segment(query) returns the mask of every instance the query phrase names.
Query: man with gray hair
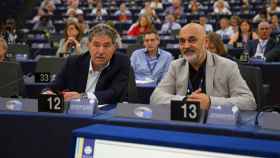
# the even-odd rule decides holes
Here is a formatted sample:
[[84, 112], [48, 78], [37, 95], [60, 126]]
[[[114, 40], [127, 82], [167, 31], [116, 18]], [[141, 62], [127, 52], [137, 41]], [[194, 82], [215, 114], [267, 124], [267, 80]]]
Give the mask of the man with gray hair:
[[225, 105], [235, 105], [244, 110], [256, 110], [256, 105], [254, 96], [241, 76], [237, 64], [230, 60], [209, 52], [205, 49], [206, 39], [206, 33], [201, 25], [193, 23], [189, 23], [180, 30], [179, 37], [179, 45], [180, 51], [183, 57], [172, 62], [167, 73], [166, 74], [154, 91], [151, 97], [151, 104], [170, 104], [171, 100], [180, 100], [195, 101], [199, 102], [201, 108], [207, 110], [210, 106]]
[[126, 55], [122, 54], [116, 53], [118, 39], [119, 37], [118, 33], [113, 28], [108, 25], [104, 24], [98, 24], [92, 28], [89, 38], [88, 45], [89, 52], [80, 55], [70, 56], [66, 61], [62, 69], [58, 74], [50, 89], [46, 93], [62, 92], [65, 100], [68, 101], [74, 99], [83, 98], [96, 99], [98, 102], [98, 104], [102, 104], [115, 103], [120, 102], [127, 93], [128, 79], [130, 67], [130, 63], [129, 59]]
[[264, 21], [262, 23], [261, 21], [258, 25], [257, 31], [259, 39], [255, 40], [252, 40], [248, 41], [247, 47], [249, 54], [250, 57], [255, 57], [265, 59], [267, 56], [268, 52], [269, 52], [274, 48], [277, 46], [277, 42], [271, 37], [272, 29], [271, 25], [268, 22]]
[[7, 43], [4, 38], [0, 37], [0, 62], [3, 62], [4, 61], [6, 57], [6, 53], [8, 49], [8, 47]]

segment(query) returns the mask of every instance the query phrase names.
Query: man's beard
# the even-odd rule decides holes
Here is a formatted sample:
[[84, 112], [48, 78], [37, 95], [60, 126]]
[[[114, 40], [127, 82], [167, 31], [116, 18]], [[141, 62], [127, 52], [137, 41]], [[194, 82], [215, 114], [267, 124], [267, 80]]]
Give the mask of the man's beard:
[[193, 64], [197, 62], [198, 58], [198, 56], [195, 49], [191, 48], [186, 48], [188, 49], [184, 49], [182, 53], [185, 60], [186, 60], [190, 63], [194, 63]]

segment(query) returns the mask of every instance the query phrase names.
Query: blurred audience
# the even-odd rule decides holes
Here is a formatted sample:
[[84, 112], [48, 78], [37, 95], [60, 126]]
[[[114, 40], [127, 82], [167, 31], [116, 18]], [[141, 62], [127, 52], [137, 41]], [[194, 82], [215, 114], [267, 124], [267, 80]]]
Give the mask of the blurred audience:
[[279, 13], [280, 11], [280, 6], [279, 8], [277, 0], [271, 0], [270, 3], [270, 5], [268, 5], [267, 10], [268, 13], [270, 14]]
[[18, 37], [18, 33], [16, 27], [16, 22], [14, 18], [10, 18], [6, 19], [6, 20], [2, 30], [1, 34], [7, 42], [9, 44], [14, 44], [19, 40]]
[[260, 9], [260, 10], [257, 15], [254, 16], [253, 21], [255, 23], [259, 23], [263, 21], [269, 21], [270, 20], [270, 16], [266, 9], [267, 8], [264, 8]]
[[156, 13], [156, 12], [151, 6], [151, 2], [148, 1], [144, 3], [144, 8], [142, 9], [141, 10], [139, 14], [139, 15], [143, 15], [143, 14], [147, 15], [151, 18], [154, 23], [159, 23], [161, 22], [159, 18]]
[[165, 24], [164, 22], [161, 28], [160, 33], [167, 34], [167, 33], [169, 34], [173, 32], [171, 31], [176, 31], [181, 29], [181, 25], [180, 24], [176, 22], [175, 16], [172, 14], [168, 14], [166, 17]]
[[122, 22], [126, 22], [130, 20], [132, 15], [130, 10], [128, 10], [125, 3], [124, 2], [120, 4], [120, 6], [119, 10], [117, 10], [114, 14], [114, 15], [117, 19], [118, 21]]
[[228, 19], [224, 17], [225, 18], [220, 19], [219, 23], [220, 25], [220, 29], [216, 31], [217, 35], [218, 33], [222, 39], [223, 40], [228, 40], [234, 33], [232, 29], [231, 29], [229, 25], [229, 21]]
[[161, 1], [162, 0], [152, 0], [151, 3], [151, 7], [154, 9], [163, 9], [163, 5]]
[[174, 15], [176, 19], [177, 20], [181, 18], [184, 12], [184, 9], [183, 4], [181, 0], [172, 0], [172, 5], [168, 7], [165, 11], [165, 15], [170, 14], [174, 14]]
[[206, 33], [211, 32], [213, 32], [213, 28], [211, 24], [207, 24], [207, 17], [205, 15], [201, 15], [199, 18], [199, 24], [204, 27]]
[[103, 7], [102, 2], [101, 1], [97, 3], [95, 8], [92, 9], [91, 15], [96, 15], [101, 13], [102, 16], [104, 16], [108, 15], [108, 13], [106, 9], [104, 8]]

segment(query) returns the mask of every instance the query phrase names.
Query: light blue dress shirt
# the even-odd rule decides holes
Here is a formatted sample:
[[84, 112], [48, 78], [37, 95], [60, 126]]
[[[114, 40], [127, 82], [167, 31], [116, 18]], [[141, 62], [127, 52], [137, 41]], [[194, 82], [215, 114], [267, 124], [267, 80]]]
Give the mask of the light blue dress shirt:
[[160, 49], [158, 49], [158, 53], [156, 57], [152, 57], [152, 59], [147, 53], [147, 49], [145, 48], [143, 49], [139, 49], [133, 52], [131, 58], [130, 58], [133, 69], [134, 70], [136, 83], [140, 81], [149, 81], [154, 83], [154, 85], [157, 85], [163, 77], [168, 70], [170, 64], [173, 59], [173, 56], [168, 52], [164, 50]]

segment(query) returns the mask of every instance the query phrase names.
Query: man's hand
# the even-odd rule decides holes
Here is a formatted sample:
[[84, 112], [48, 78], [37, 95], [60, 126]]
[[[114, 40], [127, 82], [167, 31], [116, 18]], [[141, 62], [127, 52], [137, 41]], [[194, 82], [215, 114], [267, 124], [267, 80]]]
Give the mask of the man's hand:
[[79, 99], [81, 96], [81, 94], [77, 92], [72, 91], [70, 92], [62, 92], [63, 96], [65, 101], [69, 101], [73, 99]]
[[188, 95], [187, 101], [195, 101], [200, 102], [200, 105], [201, 109], [207, 110], [209, 108], [210, 100], [209, 96], [207, 96], [204, 92], [203, 94], [201, 88], [200, 88], [195, 91], [189, 96]]
[[53, 91], [49, 90], [48, 90], [41, 93], [42, 94], [55, 95], [55, 93]]

